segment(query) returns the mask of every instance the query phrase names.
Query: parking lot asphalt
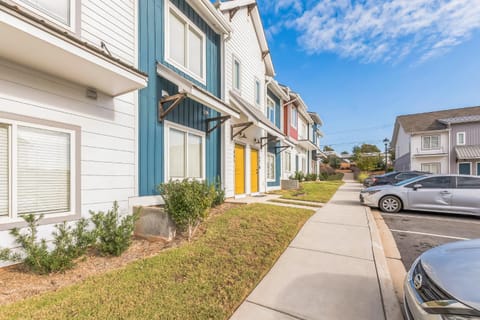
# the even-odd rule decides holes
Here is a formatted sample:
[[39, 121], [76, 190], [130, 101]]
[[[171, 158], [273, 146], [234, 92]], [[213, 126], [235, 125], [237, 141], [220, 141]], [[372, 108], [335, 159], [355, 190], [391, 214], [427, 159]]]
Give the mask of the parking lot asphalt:
[[429, 213], [410, 211], [404, 211], [394, 214], [381, 213], [384, 220], [391, 232], [394, 238], [401, 256], [404, 265], [407, 271], [417, 257], [425, 251], [436, 246], [450, 242], [476, 238], [480, 238], [480, 217], [456, 215]]

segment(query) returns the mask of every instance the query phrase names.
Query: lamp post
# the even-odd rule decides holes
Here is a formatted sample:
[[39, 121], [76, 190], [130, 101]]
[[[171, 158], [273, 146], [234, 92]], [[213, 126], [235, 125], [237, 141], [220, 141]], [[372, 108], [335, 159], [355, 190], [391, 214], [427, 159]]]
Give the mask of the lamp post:
[[385, 138], [383, 141], [383, 142], [385, 146], [385, 172], [387, 172], [388, 166], [388, 143], [390, 142], [388, 138]]

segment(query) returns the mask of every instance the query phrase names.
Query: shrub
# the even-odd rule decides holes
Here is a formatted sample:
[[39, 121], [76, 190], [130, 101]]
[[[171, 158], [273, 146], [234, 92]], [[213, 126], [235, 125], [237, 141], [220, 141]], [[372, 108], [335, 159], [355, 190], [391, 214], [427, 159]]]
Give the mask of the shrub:
[[363, 183], [365, 179], [369, 177], [369, 174], [366, 172], [361, 172], [358, 176], [357, 181], [361, 183]]
[[54, 272], [62, 272], [73, 267], [75, 259], [84, 254], [86, 250], [91, 244], [94, 238], [91, 232], [86, 229], [88, 224], [86, 220], [82, 219], [78, 221], [74, 229], [65, 223], [55, 226], [56, 230], [53, 233], [53, 248], [50, 252], [45, 239], [37, 240], [37, 233], [38, 222], [43, 218], [43, 215], [37, 216], [31, 214], [23, 217], [28, 224], [26, 233], [21, 233], [18, 228], [12, 229], [10, 233], [14, 236], [24, 254], [15, 253], [8, 249], [4, 249], [0, 251], [0, 260], [16, 262], [23, 262], [27, 269], [33, 272], [41, 274], [46, 274]]
[[296, 171], [293, 175], [288, 178], [291, 180], [299, 180], [297, 181], [301, 182], [305, 180], [305, 176], [303, 172], [300, 171]]
[[225, 201], [225, 191], [221, 186], [221, 184], [220, 179], [217, 179], [214, 185], [215, 190], [215, 194], [212, 203], [212, 207], [215, 207], [220, 205], [224, 203]]
[[165, 207], [168, 213], [180, 231], [188, 231], [188, 239], [190, 240], [196, 229], [206, 216], [208, 212], [207, 209], [211, 207], [215, 199], [216, 195], [215, 187], [204, 182], [193, 180], [184, 179], [183, 181], [172, 181], [160, 185], [158, 189], [165, 201]]
[[344, 174], [342, 173], [336, 173], [330, 174], [326, 172], [322, 172], [321, 174], [320, 172], [320, 180], [325, 181], [333, 181], [342, 180], [344, 176]]
[[306, 181], [316, 181], [318, 176], [316, 175], [318, 174], [312, 173], [311, 174], [307, 174], [305, 178]]
[[115, 200], [112, 210], [110, 210], [105, 213], [101, 211], [96, 213], [92, 211], [90, 211], [92, 221], [95, 226], [94, 234], [96, 239], [95, 243], [95, 247], [101, 255], [109, 255], [120, 256], [123, 252], [127, 250], [131, 243], [132, 239], [132, 234], [137, 220], [139, 216], [138, 211], [131, 215], [127, 215], [121, 219], [119, 217], [118, 210], [119, 206]]

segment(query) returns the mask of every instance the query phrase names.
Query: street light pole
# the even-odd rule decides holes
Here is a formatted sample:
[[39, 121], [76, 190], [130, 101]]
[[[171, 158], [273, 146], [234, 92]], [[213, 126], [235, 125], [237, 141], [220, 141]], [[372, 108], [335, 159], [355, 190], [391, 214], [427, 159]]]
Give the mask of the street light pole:
[[388, 143], [390, 142], [388, 138], [385, 138], [383, 141], [383, 142], [385, 146], [385, 172], [387, 172], [388, 166]]

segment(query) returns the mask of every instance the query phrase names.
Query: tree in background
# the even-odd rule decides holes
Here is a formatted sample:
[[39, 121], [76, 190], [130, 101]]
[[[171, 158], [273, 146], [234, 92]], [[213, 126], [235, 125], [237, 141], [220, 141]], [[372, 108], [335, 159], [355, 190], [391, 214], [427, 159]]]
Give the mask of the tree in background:
[[324, 145], [323, 151], [328, 151], [326, 152], [330, 151], [334, 151], [335, 150], [331, 147], [326, 145], [325, 147]]

